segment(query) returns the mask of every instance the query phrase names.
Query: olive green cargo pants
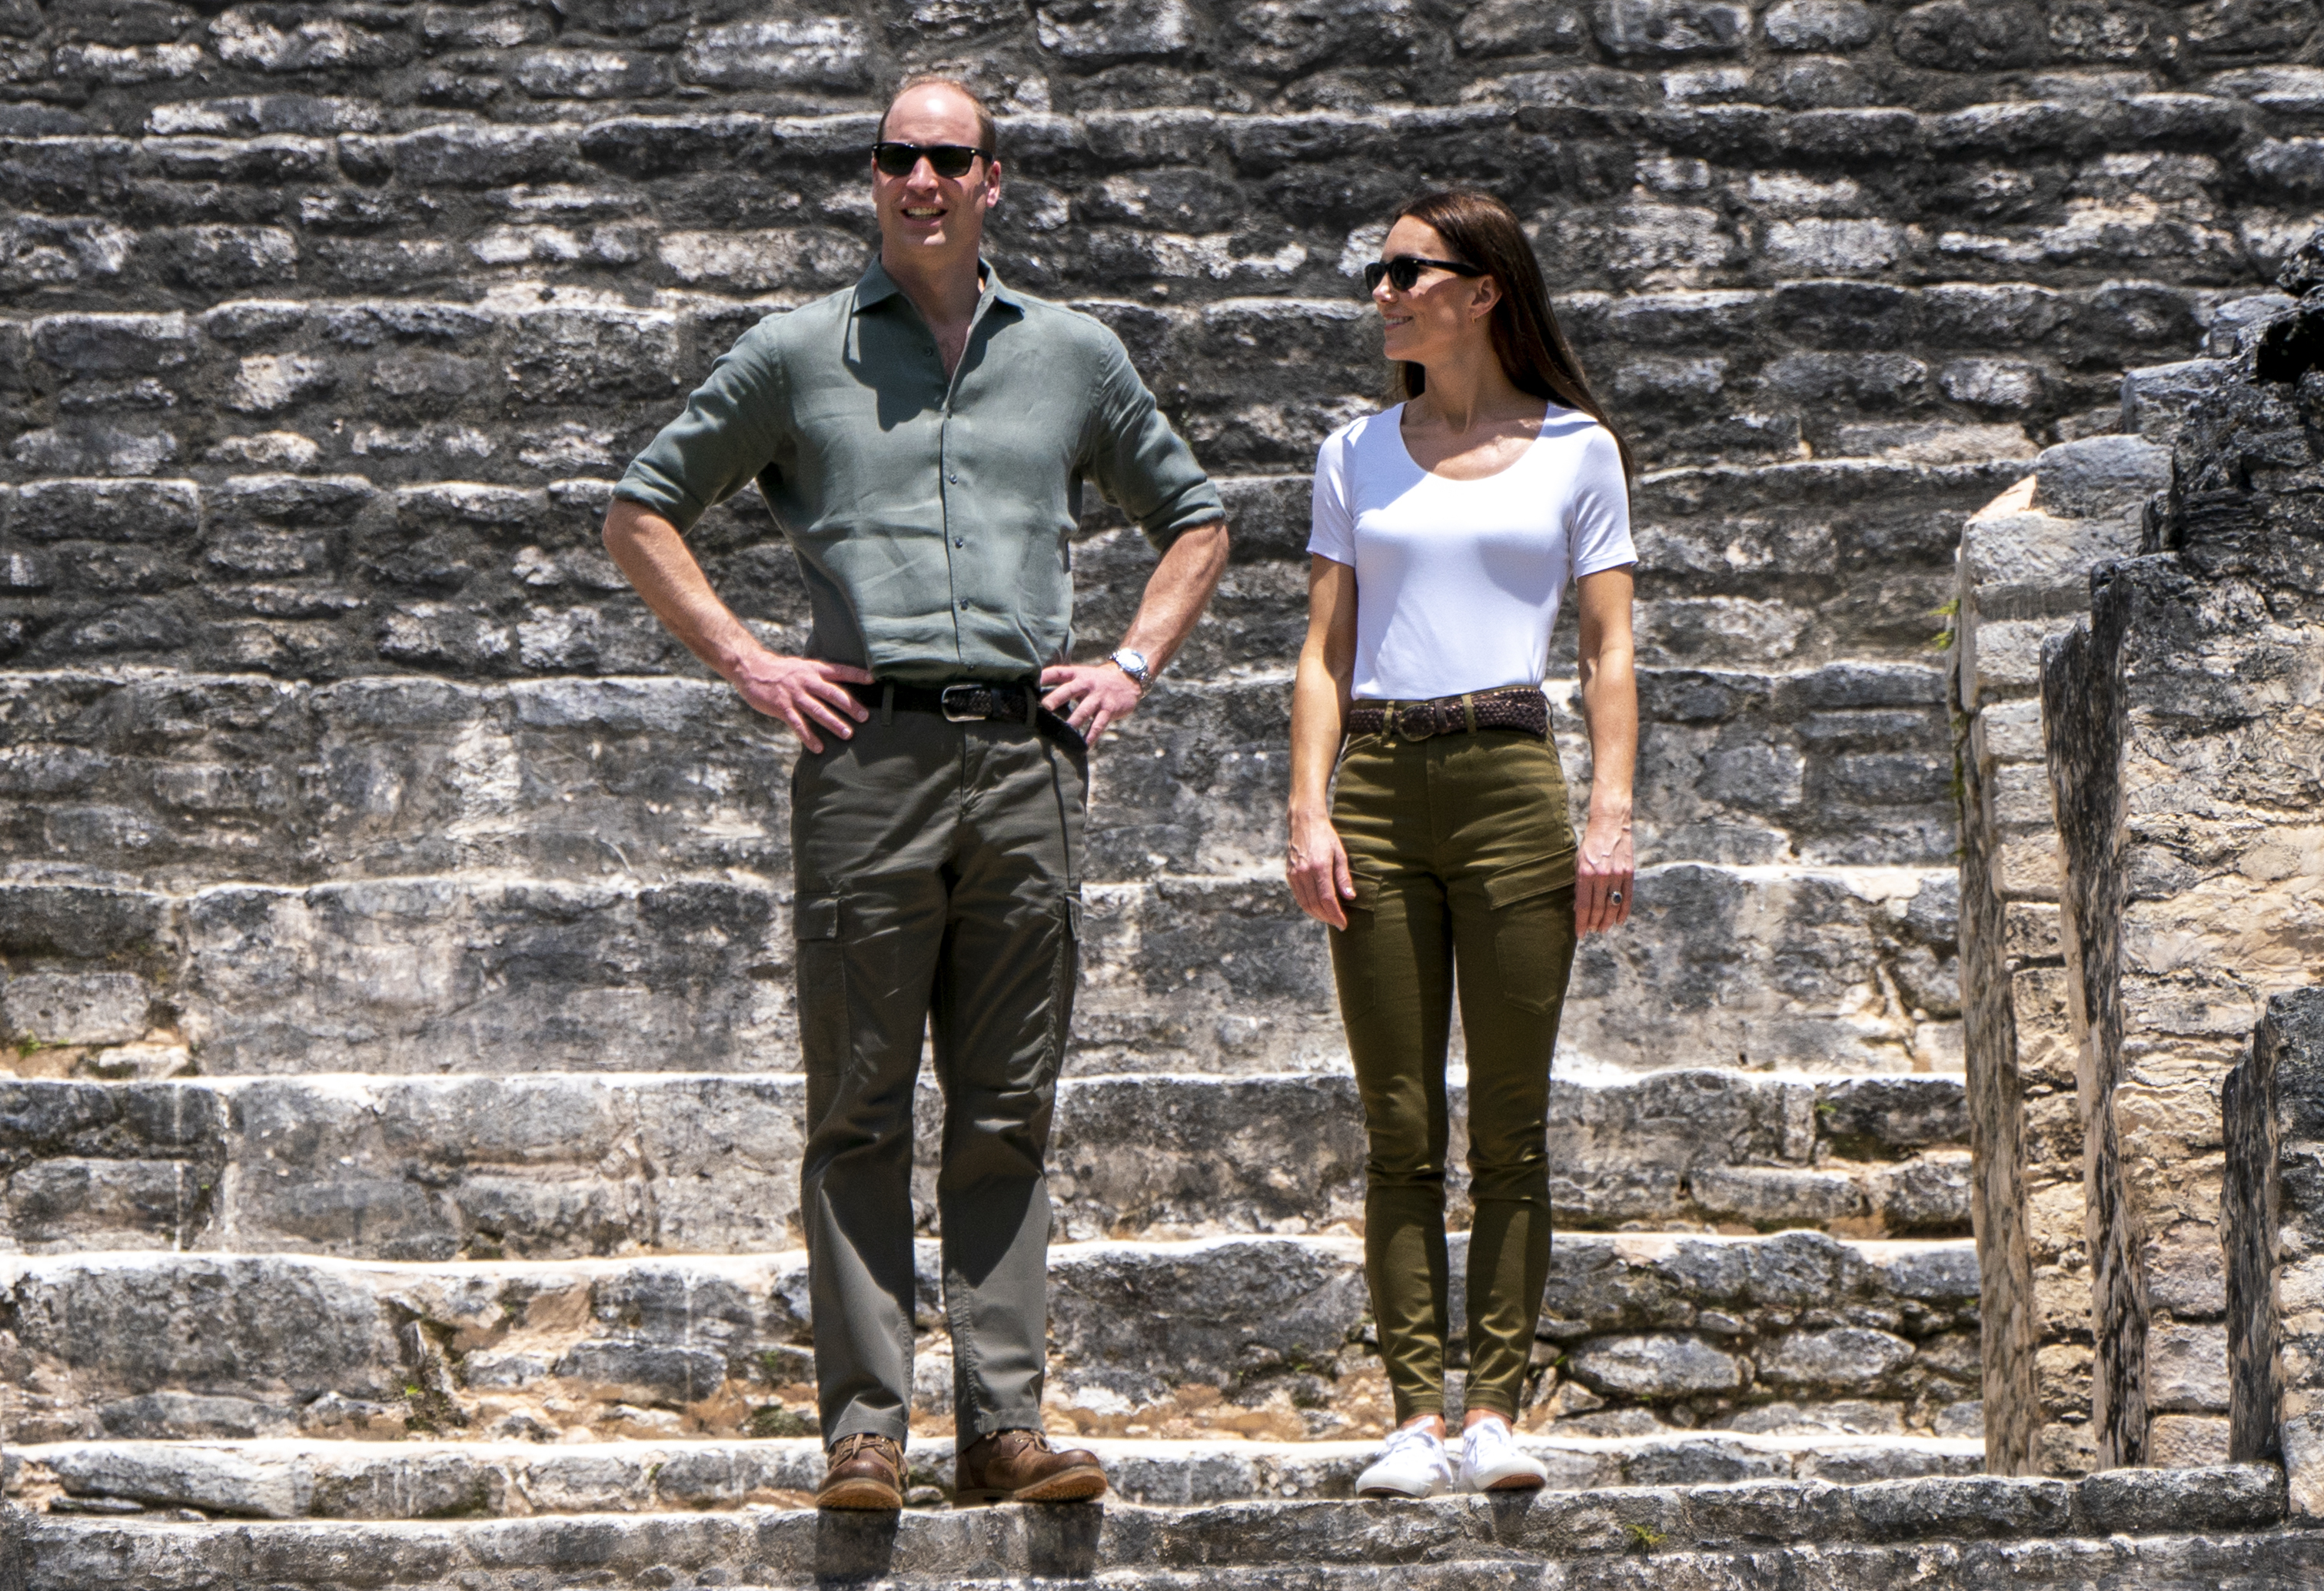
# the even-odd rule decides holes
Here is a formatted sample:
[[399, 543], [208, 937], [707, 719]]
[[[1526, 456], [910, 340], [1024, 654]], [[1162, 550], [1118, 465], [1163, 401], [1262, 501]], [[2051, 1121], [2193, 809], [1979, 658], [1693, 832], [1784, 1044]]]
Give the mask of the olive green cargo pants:
[[1464, 1404], [1514, 1418], [1532, 1350], [1551, 1246], [1545, 1122], [1552, 1055], [1574, 950], [1575, 848], [1564, 782], [1554, 747], [1515, 731], [1489, 731], [1409, 742], [1360, 735], [1349, 741], [1337, 773], [1333, 814], [1357, 891], [1345, 928], [1330, 935], [1336, 983], [1368, 1126], [1366, 1251], [1370, 1292], [1398, 1422], [1443, 1408], [1449, 1265], [1443, 1209], [1448, 1130], [1445, 1072], [1455, 970], [1467, 1062], [1473, 1212], [1466, 1268], [1468, 1373]]
[[808, 1090], [801, 1216], [807, 1245], [822, 1437], [826, 1446], [857, 1431], [905, 1439], [913, 1383], [912, 1105], [924, 1033], [933, 1022], [933, 1055], [946, 1107], [937, 1195], [959, 1440], [1003, 1429], [1039, 1429], [1046, 1345], [1046, 1250], [1052, 1222], [1043, 1163], [1076, 979], [1087, 755], [1021, 723], [949, 722], [936, 713], [875, 711], [852, 738], [799, 756], [792, 777], [798, 1015]]

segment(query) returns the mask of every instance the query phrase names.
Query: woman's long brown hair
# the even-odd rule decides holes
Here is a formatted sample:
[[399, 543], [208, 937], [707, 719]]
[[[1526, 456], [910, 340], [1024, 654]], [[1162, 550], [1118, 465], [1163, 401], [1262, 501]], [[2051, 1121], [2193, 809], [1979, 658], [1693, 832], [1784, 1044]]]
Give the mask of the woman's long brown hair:
[[[1629, 446], [1607, 418], [1553, 313], [1538, 262], [1514, 212], [1496, 196], [1471, 189], [1445, 189], [1427, 193], [1405, 205], [1395, 219], [1411, 216], [1435, 230], [1460, 260], [1492, 274], [1501, 290], [1489, 318], [1490, 334], [1503, 371], [1519, 391], [1591, 416], [1615, 437], [1626, 476], [1637, 474]], [[1412, 362], [1398, 362], [1393, 383], [1407, 400], [1425, 391], [1425, 368]]]

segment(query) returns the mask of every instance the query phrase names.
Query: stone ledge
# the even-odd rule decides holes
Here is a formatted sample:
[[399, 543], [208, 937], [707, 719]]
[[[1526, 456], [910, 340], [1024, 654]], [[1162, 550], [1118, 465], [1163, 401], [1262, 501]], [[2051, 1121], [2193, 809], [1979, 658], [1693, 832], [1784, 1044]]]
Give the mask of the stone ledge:
[[[191, 1079], [155, 1082], [0, 1081], [0, 1243], [30, 1254], [128, 1249], [308, 1251], [389, 1260], [540, 1259], [644, 1253], [747, 1253], [794, 1247], [803, 1080], [795, 1074], [530, 1073], [506, 1077]], [[1965, 1231], [1965, 1125], [1956, 1078], [1821, 1079], [1685, 1071], [1553, 1081], [1549, 1118], [1554, 1207], [1566, 1228], [1628, 1222], [1846, 1225], [1949, 1237]], [[1342, 1073], [1220, 1077], [1162, 1074], [1065, 1078], [1058, 1090], [1049, 1188], [1061, 1238], [1189, 1238], [1237, 1231], [1292, 1235], [1361, 1223], [1363, 1136], [1353, 1077]], [[933, 1232], [941, 1092], [925, 1077], [918, 1099], [915, 1205], [921, 1231]], [[1452, 1220], [1465, 1226], [1465, 1089], [1452, 1081]]]
[[[28, 1531], [33, 1591], [67, 1591], [102, 1582], [133, 1591], [166, 1591], [218, 1581], [301, 1586], [342, 1583], [348, 1559], [361, 1557], [370, 1584], [459, 1583], [494, 1591], [545, 1571], [586, 1569], [595, 1585], [653, 1586], [712, 1569], [708, 1583], [790, 1586], [879, 1575], [896, 1584], [974, 1584], [972, 1577], [1103, 1577], [1110, 1586], [1275, 1586], [1295, 1567], [1302, 1585], [1471, 1586], [1527, 1583], [1554, 1559], [1591, 1576], [1590, 1586], [1765, 1586], [1770, 1571], [1839, 1587], [1869, 1587], [1942, 1572], [1950, 1584], [2088, 1585], [2095, 1573], [2111, 1583], [2210, 1583], [2213, 1577], [2295, 1576], [2324, 1564], [2324, 1533], [2280, 1531], [2282, 1475], [2249, 1467], [2163, 1473], [2144, 1533], [2116, 1534], [2082, 1513], [2079, 1488], [2063, 1483], [1979, 1477], [1842, 1486], [1788, 1484], [1453, 1498], [1422, 1504], [1278, 1502], [1166, 1510], [1119, 1504], [1084, 1508], [908, 1511], [899, 1519], [837, 1519], [798, 1511], [428, 1523], [238, 1522], [198, 1525], [36, 1519]], [[2219, 1494], [2208, 1509], [2189, 1488], [2208, 1485]], [[2190, 1535], [2180, 1518], [2209, 1514]]]
[[[124, 1252], [66, 1258], [0, 1257], [0, 1313], [12, 1337], [0, 1403], [19, 1439], [401, 1433], [408, 1427], [477, 1438], [774, 1434], [812, 1421], [805, 1255], [406, 1264], [278, 1255], [208, 1256]], [[1525, 1423], [1577, 1435], [1658, 1435], [1716, 1422], [1764, 1432], [1830, 1429], [1921, 1435], [1974, 1401], [1978, 1277], [1968, 1241], [1849, 1242], [1797, 1231], [1771, 1238], [1570, 1235], [1555, 1245], [1539, 1335], [1555, 1371], [1536, 1375]], [[1062, 1244], [1049, 1250], [1052, 1421], [1093, 1435], [1354, 1437], [1386, 1429], [1385, 1385], [1370, 1347], [1360, 1243], [1351, 1238], [1231, 1237], [1189, 1242]], [[918, 1244], [917, 1419], [931, 1433], [948, 1428], [952, 1381], [936, 1244]], [[1454, 1235], [1453, 1336], [1461, 1338], [1463, 1235]]]
[[[10, 1449], [8, 1495], [24, 1508], [58, 1516], [187, 1507], [225, 1517], [412, 1520], [798, 1506], [821, 1481], [824, 1447], [815, 1439], [656, 1440], [578, 1444], [323, 1441], [58, 1443]], [[1775, 1437], [1712, 1432], [1627, 1439], [1520, 1436], [1518, 1445], [1550, 1468], [1552, 1490], [1800, 1481], [1840, 1484], [1971, 1474], [1982, 1452], [1975, 1439], [1846, 1436]], [[1263, 1499], [1352, 1499], [1356, 1477], [1379, 1450], [1376, 1441], [1166, 1441], [1088, 1438], [1107, 1467], [1114, 1500], [1148, 1505], [1188, 1506]], [[949, 1437], [914, 1437], [907, 1451], [912, 1483], [951, 1494], [954, 1443]]]
[[[134, 1044], [171, 1007], [205, 1072], [483, 1072], [530, 1070], [793, 1071], [788, 880], [748, 874], [566, 881], [490, 873], [355, 879], [302, 888], [222, 883], [184, 897], [82, 885], [0, 883], [0, 944], [9, 960], [0, 1017], [17, 1038], [72, 1046]], [[1953, 1070], [1950, 875], [1925, 869], [1676, 863], [1641, 869], [1637, 914], [1618, 941], [1595, 937], [1581, 949], [1565, 1018], [1563, 1055], [1637, 1071], [1716, 1062], [1840, 1073]], [[1301, 917], [1271, 866], [1250, 873], [1090, 885], [1074, 1050], [1085, 1070], [1247, 1072], [1323, 1069], [1342, 1054], [1322, 928]], [[1635, 1013], [1657, 1007], [1679, 1016], [1643, 1025]]]

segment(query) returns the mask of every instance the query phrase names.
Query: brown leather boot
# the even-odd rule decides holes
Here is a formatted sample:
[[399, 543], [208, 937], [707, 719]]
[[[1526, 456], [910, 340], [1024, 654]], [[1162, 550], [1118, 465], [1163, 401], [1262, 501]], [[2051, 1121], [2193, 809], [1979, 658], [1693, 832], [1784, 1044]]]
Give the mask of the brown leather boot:
[[829, 1450], [825, 1479], [816, 1498], [817, 1508], [874, 1511], [897, 1511], [902, 1507], [903, 1455], [901, 1446], [892, 1439], [870, 1433], [858, 1433], [843, 1438]]
[[1106, 1478], [1096, 1456], [1086, 1449], [1052, 1450], [1043, 1432], [1025, 1430], [1010, 1430], [988, 1434], [957, 1453], [955, 1467], [954, 1504], [1080, 1501], [1098, 1497], [1107, 1489]]

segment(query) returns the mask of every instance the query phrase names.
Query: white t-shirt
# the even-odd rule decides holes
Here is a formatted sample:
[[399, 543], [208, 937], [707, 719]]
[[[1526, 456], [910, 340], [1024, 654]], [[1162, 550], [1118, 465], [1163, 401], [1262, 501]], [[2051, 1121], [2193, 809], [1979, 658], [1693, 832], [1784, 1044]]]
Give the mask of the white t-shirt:
[[1413, 701], [1540, 682], [1548, 675], [1548, 644], [1568, 580], [1635, 563], [1625, 480], [1614, 437], [1590, 416], [1551, 404], [1537, 438], [1516, 464], [1480, 481], [1454, 481], [1429, 474], [1414, 462], [1401, 437], [1402, 405], [1341, 427], [1321, 445], [1314, 476], [1310, 553], [1354, 567], [1358, 590], [1357, 643], [1351, 693], [1358, 698]]

